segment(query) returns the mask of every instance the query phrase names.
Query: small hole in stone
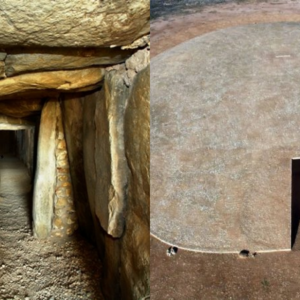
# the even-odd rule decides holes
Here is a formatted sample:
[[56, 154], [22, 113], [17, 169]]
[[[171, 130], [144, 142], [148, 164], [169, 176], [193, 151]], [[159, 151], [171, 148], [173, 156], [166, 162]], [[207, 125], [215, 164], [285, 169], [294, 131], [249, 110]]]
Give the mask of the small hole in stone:
[[167, 253], [168, 256], [172, 256], [177, 254], [178, 250], [178, 249], [179, 248], [175, 247], [172, 246], [168, 248]]
[[249, 257], [250, 251], [245, 249], [244, 249], [240, 251], [239, 256], [242, 257]]

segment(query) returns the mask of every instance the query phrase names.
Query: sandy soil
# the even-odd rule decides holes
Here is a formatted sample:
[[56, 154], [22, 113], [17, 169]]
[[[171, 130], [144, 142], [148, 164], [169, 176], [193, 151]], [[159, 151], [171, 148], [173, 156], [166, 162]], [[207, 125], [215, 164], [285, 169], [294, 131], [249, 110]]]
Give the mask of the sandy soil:
[[[169, 257], [165, 254], [168, 246], [151, 237], [151, 300], [206, 299], [210, 300], [217, 299], [248, 300], [264, 299], [284, 300], [300, 299], [300, 244], [299, 239], [296, 240], [295, 251], [278, 253], [259, 254], [254, 258], [241, 259], [236, 255], [206, 254], [196, 253], [180, 250], [176, 256]], [[248, 24], [278, 22], [300, 22], [300, 1], [283, 0], [261, 1], [232, 1], [216, 5], [197, 5], [183, 7], [182, 3], [189, 3], [183, 0], [180, 6], [176, 0], [177, 9], [171, 9], [172, 1], [163, 0], [162, 3], [166, 3], [164, 12], [160, 13], [161, 17], [153, 19], [151, 23], [151, 58], [164, 51], [194, 37], [219, 29], [228, 27]]]
[[99, 286], [101, 278], [101, 265], [94, 247], [78, 234], [72, 238], [65, 240], [60, 239], [38, 240], [32, 236], [31, 223], [31, 190], [30, 179], [24, 166], [17, 160], [11, 157], [0, 158], [0, 299], [52, 300], [81, 299], [103, 299]]

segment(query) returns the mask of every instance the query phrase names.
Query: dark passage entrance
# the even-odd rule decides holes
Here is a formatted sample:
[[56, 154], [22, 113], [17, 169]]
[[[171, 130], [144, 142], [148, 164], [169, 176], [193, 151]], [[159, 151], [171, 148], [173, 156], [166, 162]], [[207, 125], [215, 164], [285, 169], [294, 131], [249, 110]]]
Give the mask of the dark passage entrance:
[[291, 234], [292, 238], [291, 245], [293, 249], [298, 248], [296, 249], [300, 249], [300, 242], [299, 240], [297, 244], [296, 242], [296, 238], [298, 233], [300, 217], [300, 159], [296, 158], [298, 159], [292, 159], [292, 177], [291, 198], [291, 218], [292, 222], [291, 227], [292, 227]]
[[2, 155], [11, 154], [15, 152], [14, 139], [15, 134], [14, 131], [8, 130], [0, 130], [0, 154]]

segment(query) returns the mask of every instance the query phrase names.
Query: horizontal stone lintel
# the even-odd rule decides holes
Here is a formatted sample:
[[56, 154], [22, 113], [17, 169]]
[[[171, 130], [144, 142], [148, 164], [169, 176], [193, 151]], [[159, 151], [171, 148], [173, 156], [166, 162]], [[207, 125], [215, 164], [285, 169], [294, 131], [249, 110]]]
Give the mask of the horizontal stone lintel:
[[57, 71], [41, 72], [25, 74], [3, 79], [4, 80], [0, 80], [0, 98], [6, 96], [27, 91], [42, 90], [74, 91], [86, 91], [93, 89], [99, 85], [103, 78], [105, 73], [105, 70], [101, 68], [86, 68], [86, 69], [62, 71]]

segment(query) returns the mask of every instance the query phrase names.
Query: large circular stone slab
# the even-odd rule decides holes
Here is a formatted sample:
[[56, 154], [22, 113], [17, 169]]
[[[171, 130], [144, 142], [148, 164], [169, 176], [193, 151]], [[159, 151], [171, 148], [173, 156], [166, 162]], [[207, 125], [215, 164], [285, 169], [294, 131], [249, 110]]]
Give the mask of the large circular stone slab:
[[151, 233], [166, 242], [187, 249], [210, 252], [235, 252], [244, 249], [260, 251], [287, 250], [291, 248], [291, 191], [292, 177], [291, 170], [292, 158], [300, 156], [300, 24], [277, 23], [237, 27], [217, 31], [186, 42], [154, 58], [151, 63]]

